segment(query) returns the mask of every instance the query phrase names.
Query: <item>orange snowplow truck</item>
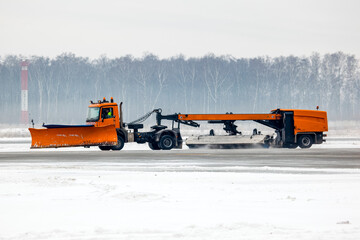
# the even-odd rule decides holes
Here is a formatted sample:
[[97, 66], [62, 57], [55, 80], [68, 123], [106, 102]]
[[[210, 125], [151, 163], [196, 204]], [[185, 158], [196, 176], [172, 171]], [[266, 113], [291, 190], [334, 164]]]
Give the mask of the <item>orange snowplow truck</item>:
[[[179, 129], [169, 129], [165, 126], [156, 125], [152, 127], [152, 131], [146, 132], [138, 132], [144, 125], [134, 122], [127, 124], [123, 123], [122, 112], [122, 103], [119, 105], [113, 101], [113, 97], [109, 102], [104, 97], [103, 101], [94, 102], [90, 101], [86, 123], [86, 125], [64, 125], [52, 124], [44, 125], [42, 129], [28, 128], [31, 134], [32, 140], [31, 148], [51, 148], [66, 147], [85, 146], [83, 147], [97, 146], [102, 150], [121, 150], [126, 142], [148, 143], [150, 148], [156, 150], [162, 149], [167, 150], [174, 148], [182, 148], [182, 141]], [[141, 118], [137, 122], [145, 120], [153, 113], [157, 113], [161, 114], [161, 109], [156, 109]]]
[[[285, 109], [276, 109], [267, 114], [182, 114], [162, 115], [161, 109], [155, 109], [144, 116], [132, 122], [126, 124], [123, 122], [122, 109], [122, 102], [118, 106], [111, 97], [110, 103], [104, 97], [103, 101], [91, 102], [88, 108], [88, 115], [86, 121], [87, 125], [44, 125], [42, 129], [29, 128], [32, 139], [32, 143], [31, 148], [51, 148], [81, 146], [88, 147], [93, 146], [97, 146], [102, 150], [121, 150], [126, 142], [148, 143], [151, 150], [169, 150], [173, 148], [182, 148], [183, 141], [180, 132], [180, 124], [189, 125], [195, 127], [201, 126], [196, 121], [207, 121], [210, 123], [219, 123], [224, 124], [224, 129], [233, 139], [234, 135], [242, 135], [236, 129], [235, 121], [251, 120], [269, 127], [275, 129], [276, 137], [266, 136], [263, 142], [265, 146], [271, 146], [291, 148], [301, 147], [302, 148], [308, 148], [315, 144], [322, 144], [325, 140], [325, 136], [324, 132], [328, 131], [327, 116], [326, 111]], [[154, 113], [156, 114], [156, 125], [151, 127], [151, 131], [145, 132], [140, 132], [139, 129], [144, 128], [142, 122]], [[170, 129], [160, 123], [163, 119], [172, 121], [172, 128]]]

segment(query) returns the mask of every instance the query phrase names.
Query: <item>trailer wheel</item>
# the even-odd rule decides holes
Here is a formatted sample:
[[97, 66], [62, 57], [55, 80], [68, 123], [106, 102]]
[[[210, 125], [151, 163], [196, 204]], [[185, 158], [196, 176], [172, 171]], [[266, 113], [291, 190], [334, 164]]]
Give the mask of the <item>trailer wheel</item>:
[[99, 149], [103, 151], [109, 151], [111, 148], [111, 146], [99, 146]]
[[313, 138], [309, 135], [301, 135], [298, 140], [299, 147], [302, 148], [310, 148], [312, 146], [313, 142]]
[[157, 143], [153, 142], [148, 142], [148, 145], [151, 150], [160, 150], [160, 149]]
[[175, 145], [175, 140], [172, 136], [168, 135], [163, 135], [160, 139], [158, 144], [161, 149], [166, 150], [171, 150]]
[[112, 150], [117, 151], [121, 150], [124, 146], [124, 140], [123, 138], [119, 136], [118, 139], [118, 144], [114, 146], [111, 147]]

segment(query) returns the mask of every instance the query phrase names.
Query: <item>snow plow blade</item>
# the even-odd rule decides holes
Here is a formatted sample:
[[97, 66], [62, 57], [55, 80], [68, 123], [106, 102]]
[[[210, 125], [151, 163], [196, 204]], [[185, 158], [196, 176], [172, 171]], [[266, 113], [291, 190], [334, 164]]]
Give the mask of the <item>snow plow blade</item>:
[[31, 134], [32, 140], [31, 148], [53, 148], [64, 147], [87, 146], [111, 146], [117, 144], [117, 133], [115, 127], [111, 125], [102, 127], [95, 127], [91, 125], [87, 126], [78, 126], [56, 125], [45, 125], [46, 129], [42, 129], [28, 128]]

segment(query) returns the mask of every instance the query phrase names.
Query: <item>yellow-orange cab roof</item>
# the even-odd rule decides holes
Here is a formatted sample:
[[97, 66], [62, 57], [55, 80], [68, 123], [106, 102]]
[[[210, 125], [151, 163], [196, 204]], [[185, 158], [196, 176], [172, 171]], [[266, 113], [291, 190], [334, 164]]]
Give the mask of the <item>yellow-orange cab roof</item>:
[[88, 107], [97, 107], [112, 106], [117, 106], [117, 103], [113, 103], [109, 102], [110, 103], [94, 103], [89, 105]]

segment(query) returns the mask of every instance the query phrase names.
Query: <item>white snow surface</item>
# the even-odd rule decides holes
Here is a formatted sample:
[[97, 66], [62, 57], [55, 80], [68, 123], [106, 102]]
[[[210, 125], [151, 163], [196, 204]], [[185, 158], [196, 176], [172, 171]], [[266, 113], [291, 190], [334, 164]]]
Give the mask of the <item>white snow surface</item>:
[[0, 239], [228, 239], [360, 239], [360, 173], [359, 169], [345, 170], [330, 169], [321, 174], [307, 170], [278, 173], [216, 172], [156, 172], [123, 171], [121, 164], [97, 163], [21, 163], [0, 163]]

